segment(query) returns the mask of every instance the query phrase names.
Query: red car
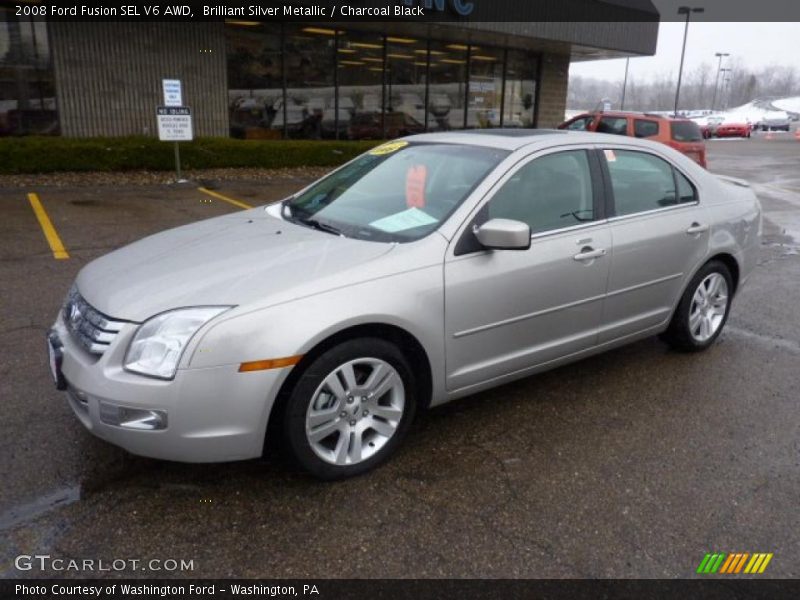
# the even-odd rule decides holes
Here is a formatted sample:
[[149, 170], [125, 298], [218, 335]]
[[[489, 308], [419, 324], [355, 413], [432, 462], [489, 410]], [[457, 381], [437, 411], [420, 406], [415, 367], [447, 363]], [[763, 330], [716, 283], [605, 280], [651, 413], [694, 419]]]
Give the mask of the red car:
[[559, 125], [559, 129], [577, 130], [616, 134], [659, 141], [681, 152], [705, 168], [706, 164], [706, 150], [702, 132], [696, 123], [687, 119], [666, 117], [647, 113], [625, 112], [594, 112], [579, 115]]
[[721, 123], [716, 126], [712, 132], [712, 135], [718, 137], [737, 137], [750, 138], [751, 136], [752, 126], [748, 123], [736, 122], [738, 123]]

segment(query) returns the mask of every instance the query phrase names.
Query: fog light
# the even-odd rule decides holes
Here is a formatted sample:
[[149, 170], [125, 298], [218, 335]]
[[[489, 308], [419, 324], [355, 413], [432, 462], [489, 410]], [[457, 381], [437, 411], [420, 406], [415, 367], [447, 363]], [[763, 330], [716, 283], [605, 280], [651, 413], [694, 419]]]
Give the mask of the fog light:
[[161, 410], [139, 409], [118, 406], [105, 403], [100, 403], [100, 417], [102, 422], [106, 424], [130, 429], [143, 430], [161, 430], [167, 428], [167, 413]]

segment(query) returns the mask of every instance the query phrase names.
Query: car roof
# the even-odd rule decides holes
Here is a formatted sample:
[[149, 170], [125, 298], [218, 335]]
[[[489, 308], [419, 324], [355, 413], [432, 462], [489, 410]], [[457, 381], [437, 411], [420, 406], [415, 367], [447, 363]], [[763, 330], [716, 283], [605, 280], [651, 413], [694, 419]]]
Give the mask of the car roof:
[[489, 147], [507, 150], [512, 152], [526, 146], [534, 145], [546, 147], [552, 145], [573, 144], [618, 144], [622, 142], [647, 147], [655, 143], [631, 137], [600, 133], [549, 129], [480, 129], [417, 134], [402, 139], [414, 142], [431, 143], [458, 144]]
[[655, 119], [659, 119], [673, 122], [688, 121], [692, 120], [688, 117], [667, 115], [653, 113], [634, 111], [604, 111], [587, 111], [567, 120], [571, 120], [588, 116], [596, 116], [600, 115], [614, 117], [631, 117]]

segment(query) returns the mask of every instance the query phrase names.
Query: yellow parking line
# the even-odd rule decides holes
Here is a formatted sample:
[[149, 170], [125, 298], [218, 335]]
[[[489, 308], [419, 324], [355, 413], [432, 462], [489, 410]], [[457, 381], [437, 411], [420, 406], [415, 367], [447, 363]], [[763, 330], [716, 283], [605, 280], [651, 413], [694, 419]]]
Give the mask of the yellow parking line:
[[55, 259], [68, 259], [69, 255], [64, 246], [52, 223], [39, 198], [36, 193], [27, 193], [28, 199], [52, 251]]
[[253, 206], [238, 200], [210, 190], [204, 187], [198, 187], [198, 191], [243, 209], [248, 209], [253, 208]]

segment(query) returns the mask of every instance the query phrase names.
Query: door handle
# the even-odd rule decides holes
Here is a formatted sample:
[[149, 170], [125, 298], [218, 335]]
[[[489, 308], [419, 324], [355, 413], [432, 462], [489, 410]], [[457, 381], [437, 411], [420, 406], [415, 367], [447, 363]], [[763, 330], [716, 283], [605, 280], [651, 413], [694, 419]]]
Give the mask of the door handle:
[[709, 230], [709, 225], [705, 224], [700, 224], [696, 222], [693, 222], [690, 227], [685, 232], [690, 235], [696, 234], [703, 233]]
[[597, 249], [593, 249], [590, 247], [586, 247], [581, 250], [581, 252], [572, 257], [577, 261], [587, 261], [602, 257], [606, 255], [606, 250], [602, 248]]

